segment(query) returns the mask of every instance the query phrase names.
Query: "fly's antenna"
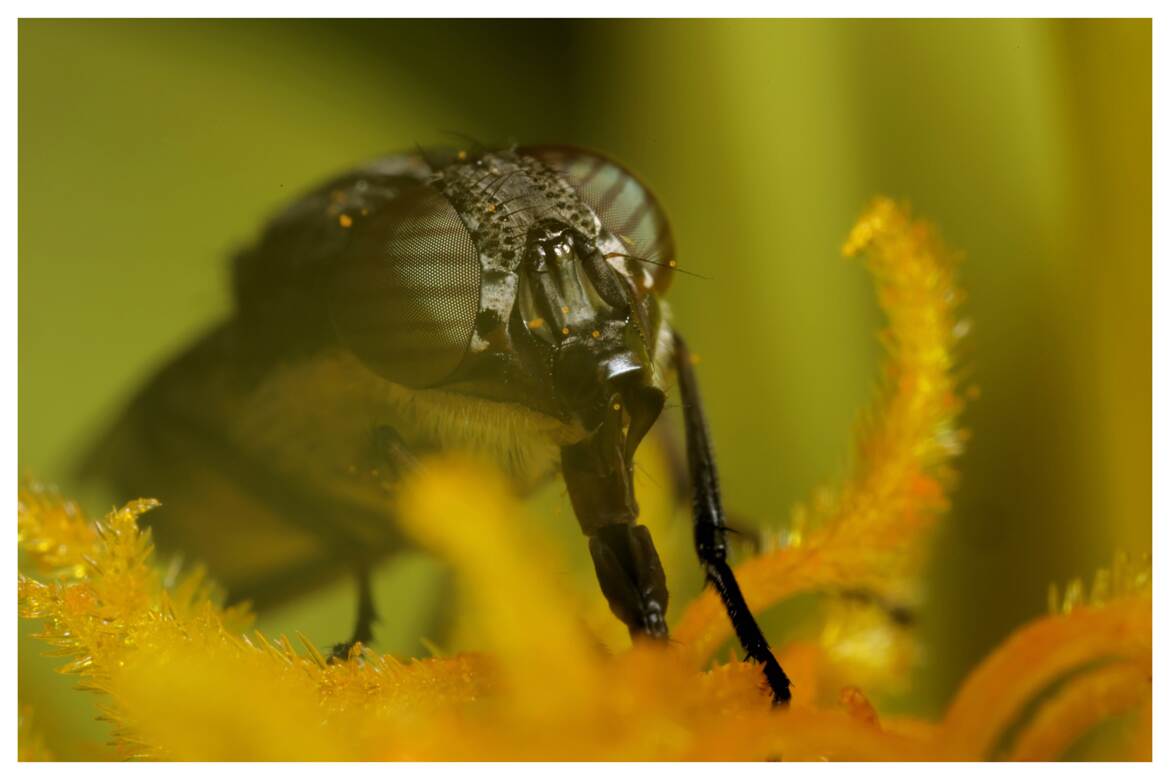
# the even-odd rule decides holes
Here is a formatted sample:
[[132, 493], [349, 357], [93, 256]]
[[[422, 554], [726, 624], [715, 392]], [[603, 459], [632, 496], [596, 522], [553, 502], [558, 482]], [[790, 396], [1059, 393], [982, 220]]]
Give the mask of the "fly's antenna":
[[693, 277], [709, 281], [711, 278], [706, 276], [680, 268], [675, 261], [664, 262], [653, 260], [649, 258], [623, 253], [608, 253], [603, 256], [607, 259], [613, 257], [620, 257], [669, 269]]

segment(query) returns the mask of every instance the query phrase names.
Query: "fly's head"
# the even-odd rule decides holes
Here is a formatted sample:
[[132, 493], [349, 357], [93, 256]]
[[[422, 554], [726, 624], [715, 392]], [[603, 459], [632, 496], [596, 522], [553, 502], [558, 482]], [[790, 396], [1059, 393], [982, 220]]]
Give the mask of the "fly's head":
[[565, 415], [573, 417], [586, 431], [611, 438], [621, 433], [629, 456], [660, 413], [665, 396], [654, 380], [655, 326], [631, 282], [606, 259], [596, 239], [558, 219], [549, 217], [530, 227], [521, 268], [517, 310], [533, 349], [546, 356], [548, 388]]
[[664, 406], [662, 379], [656, 367], [662, 318], [658, 296], [665, 291], [674, 262], [670, 229], [652, 193], [624, 168], [598, 154], [568, 147], [524, 147], [480, 154], [450, 153], [431, 164], [432, 176], [407, 183], [356, 233], [330, 284], [331, 312], [339, 336], [368, 365], [391, 380], [414, 387], [433, 387], [518, 404], [580, 426], [592, 446], [598, 471], [630, 470], [634, 451]]

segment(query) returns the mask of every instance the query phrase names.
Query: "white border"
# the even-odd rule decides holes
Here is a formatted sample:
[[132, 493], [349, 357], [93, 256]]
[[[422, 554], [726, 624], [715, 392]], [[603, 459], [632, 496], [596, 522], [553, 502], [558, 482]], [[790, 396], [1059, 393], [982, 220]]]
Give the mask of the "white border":
[[77, 0], [54, 0], [40, 3], [20, 2], [12, 4], [18, 18], [81, 18], [139, 17], [152, 18], [235, 18], [258, 17], [287, 18], [318, 18], [326, 11], [334, 18], [783, 18], [886, 18], [899, 16], [937, 18], [1013, 18], [1056, 17], [1083, 18], [1154, 17], [1158, 5], [1150, 0], [1118, 0], [1109, 3], [1089, 0], [1038, 0], [930, 3], [923, 0], [889, 0], [880, 3], [855, 0], [823, 0], [815, 3], [783, 2], [759, 0], [726, 0], [719, 2], [692, 0], [599, 0], [568, 2], [561, 0], [498, 0], [489, 3], [482, 0], [449, 0], [441, 5], [412, 2], [353, 0], [336, 7], [306, 0], [242, 0], [235, 2], [212, 0], [202, 3], [160, 3], [134, 0], [88, 4]]
[[[556, 3], [515, 0], [488, 4], [458, 0], [438, 6], [417, 3], [403, 4], [354, 0], [339, 7], [294, 0], [282, 2], [207, 2], [182, 6], [143, 2], [84, 3], [78, 2], [14, 3], [17, 17], [98, 17], [129, 17], [224, 16], [315, 16], [327, 11], [354, 17], [392, 15], [404, 17], [480, 17], [486, 10], [505, 17], [542, 17], [570, 12], [589, 16], [696, 17], [720, 16], [871, 17], [876, 13], [939, 17], [1031, 16], [1112, 17], [1156, 17], [1154, 2], [1007, 2], [996, 0], [978, 3], [883, 2], [879, 3], [825, 1], [814, 4], [787, 4], [725, 0], [716, 6], [685, 0], [640, 1], [595, 0], [589, 3]], [[3, 388], [5, 402], [3, 472], [8, 474], [9, 508], [15, 504], [16, 449], [17, 197], [16, 183], [17, 25], [13, 23], [6, 41], [10, 74], [4, 81], [5, 105], [11, 113], [4, 127], [9, 153], [5, 209], [8, 225], [6, 334], [0, 362], [10, 374]], [[1170, 301], [1170, 285], [1159, 227], [1167, 215], [1159, 184], [1167, 179], [1165, 157], [1158, 154], [1158, 136], [1154, 139], [1154, 253], [1153, 276], [1154, 320], [1154, 427], [1154, 518], [1167, 516], [1166, 485], [1170, 483], [1166, 446], [1170, 426], [1161, 400], [1170, 400], [1165, 346], [1170, 338], [1170, 316], [1157, 304]], [[939, 765], [786, 765], [782, 767], [764, 764], [676, 765], [653, 770], [639, 764], [607, 765], [606, 776], [644, 776], [647, 771], [714, 777], [843, 776], [893, 771], [904, 777], [938, 778]], [[302, 764], [286, 764], [272, 770], [293, 776], [320, 778], [322, 772], [385, 773], [415, 777], [447, 776], [452, 773], [546, 779], [551, 770], [561, 777], [595, 777], [600, 768], [585, 764], [516, 764], [476, 765], [474, 769], [452, 764], [409, 764], [329, 768]], [[193, 777], [207, 773], [205, 765], [97, 764], [80, 769], [68, 764], [19, 764], [17, 770], [26, 776], [55, 776], [82, 771], [101, 777], [143, 773]], [[1157, 44], [1163, 38], [1164, 24], [1154, 18], [1154, 129], [1165, 127], [1166, 58], [1159, 55]], [[1159, 666], [1155, 679], [1155, 759], [1165, 764], [1168, 730], [1162, 709], [1168, 702], [1166, 676]], [[986, 775], [1031, 776], [1037, 769], [1020, 765], [957, 764], [943, 767], [948, 776]], [[1155, 648], [1167, 647], [1164, 617], [1167, 589], [1160, 578], [1155, 580]], [[15, 621], [9, 618], [2, 626], [2, 668], [15, 672]], [[14, 760], [16, 735], [15, 690], [0, 720]], [[1100, 777], [1102, 766], [1063, 763], [1058, 770], [1063, 777]], [[1153, 765], [1110, 765], [1107, 772], [1149, 776]], [[1155, 559], [1162, 560], [1166, 542], [1163, 521], [1153, 523]], [[6, 556], [7, 582], [15, 581], [15, 554]]]

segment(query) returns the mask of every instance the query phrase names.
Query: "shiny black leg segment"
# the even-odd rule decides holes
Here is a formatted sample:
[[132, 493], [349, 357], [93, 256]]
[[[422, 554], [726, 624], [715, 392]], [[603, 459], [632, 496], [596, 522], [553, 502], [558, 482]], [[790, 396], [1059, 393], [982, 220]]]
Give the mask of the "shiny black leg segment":
[[614, 614], [628, 626], [632, 638], [642, 635], [664, 640], [669, 634], [665, 618], [668, 596], [664, 573], [648, 529], [642, 525], [616, 524], [600, 527], [590, 538], [589, 547], [600, 586]]
[[346, 660], [352, 647], [359, 643], [366, 645], [370, 643], [373, 637], [372, 628], [377, 619], [377, 614], [374, 604], [369, 567], [362, 565], [355, 570], [358, 587], [358, 604], [354, 631], [350, 640], [333, 646], [329, 661]]
[[705, 569], [707, 580], [714, 586], [722, 601], [741, 645], [749, 658], [761, 664], [775, 703], [786, 704], [791, 698], [789, 679], [776, 659], [747, 605], [730, 566], [727, 562], [725, 514], [722, 507], [714, 456], [689, 353], [682, 338], [675, 333], [675, 359], [684, 417], [687, 443], [687, 457], [693, 493], [694, 539], [698, 556]]

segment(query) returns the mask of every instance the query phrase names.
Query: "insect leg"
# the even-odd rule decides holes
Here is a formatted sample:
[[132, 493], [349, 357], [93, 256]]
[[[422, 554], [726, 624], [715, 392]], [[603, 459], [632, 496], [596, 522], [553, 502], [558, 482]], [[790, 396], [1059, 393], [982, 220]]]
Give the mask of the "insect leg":
[[727, 559], [726, 528], [713, 452], [689, 353], [682, 338], [675, 333], [675, 359], [685, 424], [688, 466], [692, 483], [694, 535], [697, 554], [705, 570], [707, 579], [715, 589], [722, 601], [739, 640], [748, 657], [761, 664], [776, 703], [783, 704], [790, 700], [790, 681], [772, 652], [744, 598]]
[[374, 604], [372, 592], [371, 575], [368, 567], [363, 565], [359, 567], [356, 573], [358, 588], [358, 604], [354, 631], [350, 643], [354, 644], [360, 642], [367, 645], [373, 638], [372, 626], [377, 620], [377, 614]]
[[[356, 643], [369, 644], [373, 638], [373, 625], [378, 619], [372, 592], [370, 562], [365, 559], [360, 549], [353, 549], [351, 556], [358, 589], [358, 602], [354, 629], [350, 641], [334, 645], [331, 656], [332, 660], [346, 660], [351, 649]], [[398, 433], [391, 426], [379, 425], [372, 429], [373, 460], [379, 464], [389, 468], [398, 478], [414, 468], [418, 463]]]
[[356, 565], [354, 571], [358, 589], [358, 602], [354, 629], [349, 641], [334, 645], [330, 657], [330, 661], [343, 661], [348, 658], [350, 650], [358, 643], [365, 645], [369, 644], [373, 638], [373, 625], [377, 620], [377, 613], [373, 601], [370, 570], [368, 565], [362, 563]]

